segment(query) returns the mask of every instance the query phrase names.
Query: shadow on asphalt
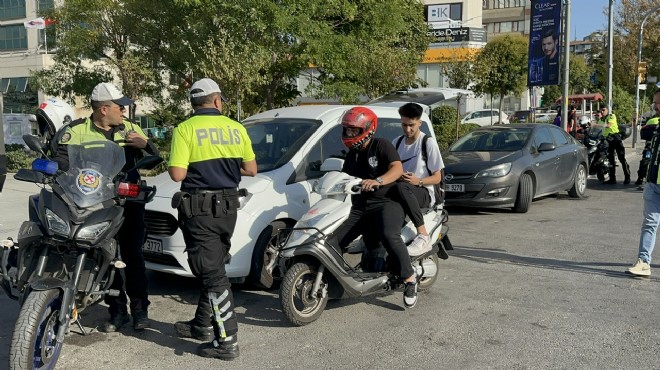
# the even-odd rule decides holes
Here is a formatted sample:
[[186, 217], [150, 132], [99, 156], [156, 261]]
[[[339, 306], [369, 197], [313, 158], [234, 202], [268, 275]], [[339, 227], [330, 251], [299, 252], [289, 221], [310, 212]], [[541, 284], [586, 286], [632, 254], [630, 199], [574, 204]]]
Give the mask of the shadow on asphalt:
[[[460, 258], [481, 263], [501, 263], [540, 268], [581, 273], [602, 275], [615, 278], [635, 279], [636, 278], [625, 273], [625, 269], [631, 265], [622, 263], [598, 262], [582, 262], [562, 260], [538, 257], [520, 256], [508, 253], [500, 250], [491, 249], [474, 248], [454, 245], [454, 250], [450, 254], [451, 257]], [[638, 278], [642, 280], [652, 281], [660, 281], [658, 278], [653, 277], [651, 278]], [[658, 265], [651, 265], [655, 268], [660, 268]]]

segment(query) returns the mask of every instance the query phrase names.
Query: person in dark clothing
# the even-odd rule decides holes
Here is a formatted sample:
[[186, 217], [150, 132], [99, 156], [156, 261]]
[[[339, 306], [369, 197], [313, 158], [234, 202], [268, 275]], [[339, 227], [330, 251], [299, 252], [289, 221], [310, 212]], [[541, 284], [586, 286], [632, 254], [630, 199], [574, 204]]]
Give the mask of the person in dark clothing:
[[352, 206], [348, 219], [329, 237], [330, 243], [342, 251], [354, 240], [368, 230], [373, 232], [371, 236], [381, 241], [391, 257], [395, 256], [399, 264], [398, 273], [403, 278], [405, 287], [403, 298], [405, 307], [410, 308], [414, 307], [417, 301], [417, 277], [410, 261], [410, 256], [401, 237], [401, 227], [403, 223], [404, 214], [400, 204], [389, 198], [388, 193], [393, 185], [403, 174], [403, 168], [397, 151], [389, 141], [381, 138], [372, 138], [377, 128], [377, 117], [374, 112], [365, 107], [355, 107], [346, 111], [341, 119], [342, 131], [342, 139], [348, 150], [342, 171], [361, 179], [362, 193], [352, 196]]
[[[135, 163], [146, 154], [158, 155], [158, 151], [154, 144], [147, 137], [139, 126], [127, 120], [123, 115], [126, 106], [132, 105], [133, 101], [125, 96], [111, 83], [100, 83], [94, 89], [91, 96], [91, 104], [93, 111], [91, 117], [74, 121], [60, 130], [65, 130], [60, 136], [56, 154], [53, 160], [57, 162], [60, 170], [67, 171], [69, 167], [69, 161], [67, 148], [68, 144], [78, 144], [91, 140], [112, 140], [124, 148], [126, 162], [122, 171], [126, 171], [134, 167]], [[146, 235], [146, 228], [144, 220], [145, 204], [127, 201], [124, 206], [124, 220], [118, 235], [121, 257], [126, 266], [123, 270], [126, 278], [126, 289], [124, 289], [124, 280], [121, 273], [116, 273], [110, 288], [120, 292], [118, 296], [105, 295], [104, 300], [109, 307], [110, 319], [100, 329], [105, 332], [115, 332], [130, 320], [127, 308], [128, 298], [130, 298], [130, 308], [133, 319], [134, 330], [143, 330], [149, 326], [147, 309], [150, 303], [148, 299], [146, 270], [142, 250]], [[134, 183], [140, 181], [140, 174], [136, 169], [127, 173], [127, 181]]]
[[624, 180], [623, 184], [626, 185], [630, 183], [630, 169], [625, 157], [625, 149], [619, 128], [616, 115], [614, 113], [610, 113], [607, 107], [601, 108], [602, 119], [601, 117], [601, 122], [604, 126], [602, 134], [608, 141], [608, 158], [610, 162], [609, 180], [605, 184], [616, 184], [615, 153], [621, 164], [624, 174]]

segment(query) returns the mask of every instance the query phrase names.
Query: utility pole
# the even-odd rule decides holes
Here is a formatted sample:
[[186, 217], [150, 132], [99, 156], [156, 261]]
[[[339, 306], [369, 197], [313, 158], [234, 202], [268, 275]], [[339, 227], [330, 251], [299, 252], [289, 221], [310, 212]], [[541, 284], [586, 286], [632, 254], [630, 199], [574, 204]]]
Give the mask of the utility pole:
[[608, 63], [607, 98], [607, 107], [609, 113], [613, 113], [612, 108], [612, 92], [613, 58], [613, 6], [614, 0], [609, 0], [608, 28]]
[[632, 128], [633, 130], [633, 136], [632, 147], [635, 148], [637, 137], [637, 126], [639, 118], [639, 95], [640, 73], [640, 68], [642, 53], [642, 47], [643, 27], [649, 16], [660, 9], [660, 6], [657, 6], [645, 14], [640, 25], [638, 39], [637, 62], [637, 72], [635, 80], [635, 87], [636, 92], [635, 97], [635, 117]]
[[562, 118], [562, 126], [565, 131], [567, 129], [568, 119], [568, 102], [569, 80], [569, 70], [570, 48], [570, 0], [565, 0], [565, 13], [563, 27], [563, 32], [564, 52], [563, 54], [564, 68], [562, 80], [562, 112], [561, 110]]

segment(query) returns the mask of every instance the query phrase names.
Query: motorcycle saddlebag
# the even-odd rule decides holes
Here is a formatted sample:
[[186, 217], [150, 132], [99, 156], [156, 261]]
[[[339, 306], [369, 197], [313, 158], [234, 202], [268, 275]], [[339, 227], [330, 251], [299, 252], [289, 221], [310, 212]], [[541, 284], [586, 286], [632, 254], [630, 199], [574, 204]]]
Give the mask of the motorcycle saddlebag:
[[621, 139], [624, 140], [631, 136], [632, 132], [632, 129], [630, 125], [624, 124], [618, 124], [619, 132], [621, 136]]

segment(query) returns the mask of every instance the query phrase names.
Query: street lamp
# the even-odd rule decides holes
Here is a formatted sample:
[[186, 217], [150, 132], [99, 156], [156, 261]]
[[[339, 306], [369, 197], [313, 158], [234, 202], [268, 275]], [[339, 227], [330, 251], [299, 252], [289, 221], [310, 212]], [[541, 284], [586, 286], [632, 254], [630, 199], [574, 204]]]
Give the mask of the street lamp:
[[[639, 118], [639, 92], [640, 74], [637, 72], [635, 80], [636, 87], [635, 102], [635, 119], [633, 123], [633, 137], [632, 148], [635, 148], [637, 137], [637, 125]], [[660, 9], [660, 6], [657, 6], [645, 14], [640, 25], [638, 40], [637, 65], [638, 67], [641, 62], [642, 48], [642, 44], [643, 28], [645, 23], [649, 16]]]

